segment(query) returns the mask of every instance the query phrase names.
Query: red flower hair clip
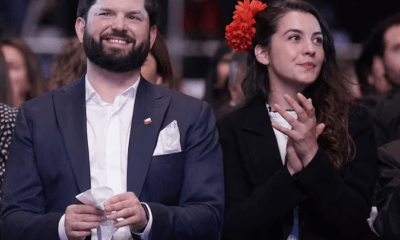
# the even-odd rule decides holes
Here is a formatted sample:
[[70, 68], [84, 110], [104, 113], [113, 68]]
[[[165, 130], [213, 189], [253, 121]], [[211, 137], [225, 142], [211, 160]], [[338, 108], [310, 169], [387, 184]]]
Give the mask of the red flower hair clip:
[[244, 2], [238, 1], [238, 5], [235, 6], [236, 10], [233, 17], [233, 22], [228, 25], [226, 29], [225, 37], [232, 48], [239, 52], [243, 51], [249, 51], [253, 49], [252, 40], [255, 34], [256, 30], [253, 26], [256, 22], [254, 16], [259, 12], [265, 9], [267, 5], [257, 0], [249, 1], [251, 0], [244, 0]]

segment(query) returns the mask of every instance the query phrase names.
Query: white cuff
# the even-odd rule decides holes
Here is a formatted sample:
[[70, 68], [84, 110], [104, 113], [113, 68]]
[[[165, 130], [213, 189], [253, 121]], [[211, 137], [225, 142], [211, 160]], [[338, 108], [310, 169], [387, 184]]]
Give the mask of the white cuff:
[[[143, 204], [147, 207], [149, 215], [149, 219], [147, 225], [142, 233], [132, 232], [132, 233], [141, 237], [141, 240], [148, 240], [150, 231], [152, 226], [153, 216], [152, 218], [152, 213], [150, 207], [144, 202], [140, 202]], [[60, 239], [63, 240], [65, 239]]]
[[66, 234], [65, 227], [65, 213], [60, 219], [58, 227], [58, 231], [60, 239], [61, 240], [68, 240], [68, 238]]

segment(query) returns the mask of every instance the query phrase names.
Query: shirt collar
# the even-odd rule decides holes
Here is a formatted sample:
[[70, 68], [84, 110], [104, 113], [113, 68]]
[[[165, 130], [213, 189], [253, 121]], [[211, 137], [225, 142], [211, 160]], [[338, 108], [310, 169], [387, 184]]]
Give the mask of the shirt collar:
[[[86, 73], [85, 78], [85, 98], [86, 102], [95, 101], [102, 101], [100, 97], [96, 91], [94, 89], [90, 83], [88, 79], [88, 75]], [[139, 83], [141, 79], [141, 78], [140, 74], [136, 82], [117, 96], [124, 96], [128, 97], [130, 96], [134, 98], [135, 98]]]

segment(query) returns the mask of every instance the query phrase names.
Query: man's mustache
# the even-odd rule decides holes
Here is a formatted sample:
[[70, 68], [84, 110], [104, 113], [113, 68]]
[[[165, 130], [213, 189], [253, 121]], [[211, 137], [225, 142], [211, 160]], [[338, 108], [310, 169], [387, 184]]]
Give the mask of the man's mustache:
[[132, 37], [130, 37], [127, 33], [123, 32], [119, 32], [115, 31], [115, 32], [103, 34], [101, 37], [101, 41], [102, 40], [108, 39], [114, 37], [118, 38], [122, 38], [123, 39], [129, 43], [133, 43], [135, 46], [136, 42], [136, 39]]

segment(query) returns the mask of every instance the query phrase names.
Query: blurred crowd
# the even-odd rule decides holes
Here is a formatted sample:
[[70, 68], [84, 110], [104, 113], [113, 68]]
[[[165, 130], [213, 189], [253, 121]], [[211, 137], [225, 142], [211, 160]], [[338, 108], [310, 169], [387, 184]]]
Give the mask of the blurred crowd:
[[[86, 60], [82, 46], [75, 36], [74, 22], [78, 0], [69, 1], [39, 0], [41, 1], [18, 0], [14, 1], [1, 1], [0, 6], [0, 36], [4, 37], [2, 41], [4, 56], [9, 64], [9, 76], [13, 93], [11, 98], [13, 102], [5, 102], [17, 108], [21, 102], [35, 97], [71, 82], [84, 73], [86, 66]], [[356, 2], [344, 8], [340, 18], [337, 13], [338, 6], [330, 1], [310, 0], [321, 12], [330, 26], [338, 49], [342, 47], [341, 43], [356, 43], [360, 51], [349, 48], [338, 59], [342, 71], [346, 74], [351, 92], [365, 105], [372, 109], [377, 103], [380, 97], [393, 87], [393, 76], [389, 75], [392, 67], [385, 62], [392, 62], [384, 57], [384, 34], [389, 27], [395, 23], [395, 19], [382, 21], [388, 15], [400, 9], [394, 2], [387, 3], [374, 7], [365, 7], [364, 14], [376, 13], [365, 21], [356, 17], [352, 19], [351, 24], [343, 24], [355, 8]], [[240, 88], [241, 82], [245, 75], [246, 56], [242, 54], [236, 54], [223, 39], [225, 27], [231, 20], [236, 1], [216, 1], [204, 0], [198, 1], [184, 0], [184, 29], [185, 37], [192, 39], [213, 39], [220, 42], [213, 55], [206, 60], [207, 71], [203, 72], [204, 86], [200, 91], [203, 99], [211, 104], [219, 117], [236, 108], [244, 98]], [[180, 91], [181, 82], [186, 80], [179, 68], [170, 58], [166, 42], [161, 35], [165, 35], [167, 18], [168, 1], [159, 1], [161, 12], [158, 23], [160, 37], [143, 67], [143, 73], [150, 82], [160, 84], [162, 75], [164, 86]], [[26, 42], [26, 37], [50, 35], [69, 39], [65, 42], [62, 52], [50, 56], [50, 61], [41, 53], [34, 53]], [[386, 37], [387, 41], [395, 40], [396, 31], [390, 36]], [[339, 2], [336, 4], [345, 6], [345, 3]], [[153, 68], [157, 68], [157, 74], [154, 74]], [[15, 80], [18, 73], [20, 79]], [[8, 93], [4, 98], [10, 98]], [[49, 71], [48, 63], [52, 66]], [[345, 58], [350, 55], [350, 60]], [[275, 1], [271, 0], [268, 4]]]

